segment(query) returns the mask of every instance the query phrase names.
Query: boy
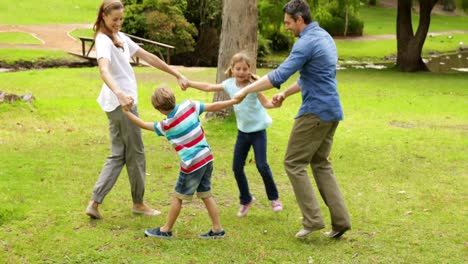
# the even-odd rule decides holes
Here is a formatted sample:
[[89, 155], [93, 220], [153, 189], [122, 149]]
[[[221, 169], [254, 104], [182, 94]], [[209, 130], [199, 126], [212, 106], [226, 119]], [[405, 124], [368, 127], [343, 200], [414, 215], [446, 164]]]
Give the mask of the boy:
[[130, 120], [143, 129], [155, 131], [158, 136], [165, 136], [171, 143], [181, 158], [179, 176], [172, 199], [169, 213], [166, 222], [163, 226], [152, 229], [147, 229], [144, 236], [163, 238], [171, 238], [173, 226], [181, 210], [183, 200], [191, 200], [195, 192], [197, 192], [197, 196], [202, 199], [207, 209], [212, 222], [212, 229], [206, 233], [198, 235], [201, 238], [222, 238], [226, 235], [221, 225], [215, 201], [211, 195], [211, 176], [213, 168], [212, 162], [213, 158], [210, 148], [205, 138], [203, 130], [200, 123], [199, 117], [204, 111], [211, 112], [218, 111], [237, 103], [236, 99], [206, 104], [199, 102], [187, 100], [178, 105], [175, 104], [175, 97], [171, 89], [164, 87], [160, 87], [155, 90], [151, 98], [152, 106], [161, 113], [168, 117], [159, 123], [144, 122], [129, 111], [124, 112]]

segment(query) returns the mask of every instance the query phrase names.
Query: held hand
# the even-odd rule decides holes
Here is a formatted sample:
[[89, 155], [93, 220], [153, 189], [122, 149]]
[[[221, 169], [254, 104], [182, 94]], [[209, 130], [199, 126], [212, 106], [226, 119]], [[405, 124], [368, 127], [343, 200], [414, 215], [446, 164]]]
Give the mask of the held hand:
[[125, 94], [121, 94], [118, 98], [123, 111], [129, 111], [133, 105], [134, 101], [133, 97], [129, 96]]
[[188, 79], [184, 76], [180, 75], [182, 76], [177, 79], [180, 86], [183, 91], [185, 91], [189, 85], [189, 83]]
[[272, 98], [272, 101], [271, 101], [274, 106], [276, 107], [280, 107], [285, 99], [285, 94], [283, 93], [277, 93], [279, 94], [275, 94]]

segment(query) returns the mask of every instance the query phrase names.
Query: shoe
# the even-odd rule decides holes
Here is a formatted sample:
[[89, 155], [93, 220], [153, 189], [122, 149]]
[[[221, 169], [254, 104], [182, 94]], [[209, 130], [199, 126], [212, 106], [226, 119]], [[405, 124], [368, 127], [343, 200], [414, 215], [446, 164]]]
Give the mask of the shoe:
[[225, 232], [226, 231], [222, 230], [218, 232], [214, 232], [211, 230], [206, 233], [202, 234], [199, 235], [199, 238], [206, 239], [215, 239], [224, 238], [225, 236]]
[[90, 202], [90, 204], [87, 207], [85, 213], [93, 219], [101, 219], [104, 217], [99, 213], [98, 209], [93, 207]]
[[342, 236], [345, 232], [349, 230], [349, 228], [345, 228], [347, 229], [344, 229], [340, 231], [331, 230], [331, 231], [325, 233], [325, 235], [331, 238], [338, 238]]
[[302, 228], [304, 229], [302, 229], [298, 232], [296, 233], [295, 237], [298, 238], [303, 238], [307, 236], [314, 231], [309, 230]]
[[160, 230], [160, 227], [158, 227], [154, 229], [149, 229], [145, 230], [145, 237], [154, 237], [168, 239], [172, 238], [172, 231], [170, 231], [164, 232]]
[[151, 209], [148, 211], [149, 210], [144, 211], [146, 210], [141, 210], [137, 209], [134, 207], [133, 206], [132, 211], [133, 213], [138, 214], [142, 214], [146, 216], [156, 216], [161, 214], [161, 212], [157, 210]]
[[242, 217], [246, 215], [249, 209], [253, 204], [256, 200], [255, 197], [252, 197], [252, 200], [248, 203], [244, 205], [241, 205], [241, 207], [237, 214], [238, 217]]
[[283, 209], [281, 201], [279, 199], [271, 201], [271, 204], [273, 212], [278, 212], [282, 210]]

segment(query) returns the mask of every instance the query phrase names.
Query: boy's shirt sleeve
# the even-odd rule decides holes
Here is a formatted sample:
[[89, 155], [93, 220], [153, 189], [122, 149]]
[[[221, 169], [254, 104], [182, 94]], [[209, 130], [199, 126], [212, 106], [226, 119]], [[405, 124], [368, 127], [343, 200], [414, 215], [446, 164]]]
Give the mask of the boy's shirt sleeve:
[[200, 108], [199, 112], [200, 110], [199, 115], [201, 115], [204, 111], [204, 103], [200, 102], [198, 102], [199, 104], [199, 110]]
[[163, 129], [163, 125], [162, 122], [154, 122], [153, 125], [155, 133], [159, 136], [164, 136], [165, 134]]
[[201, 115], [204, 111], [204, 104], [203, 102], [195, 101], [189, 101], [194, 105], [196, 112], [197, 110], [198, 115]]

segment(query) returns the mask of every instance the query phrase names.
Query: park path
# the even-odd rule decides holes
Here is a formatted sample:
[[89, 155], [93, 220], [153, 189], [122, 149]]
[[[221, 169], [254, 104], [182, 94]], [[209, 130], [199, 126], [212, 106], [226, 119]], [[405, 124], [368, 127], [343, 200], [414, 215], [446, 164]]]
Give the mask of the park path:
[[92, 28], [92, 24], [53, 24], [51, 25], [0, 25], [0, 32], [22, 32], [30, 34], [43, 43], [41, 44], [0, 44], [0, 48], [15, 48], [36, 49], [59, 50], [81, 54], [81, 42], [72, 37], [70, 33], [76, 29], [88, 29]]

